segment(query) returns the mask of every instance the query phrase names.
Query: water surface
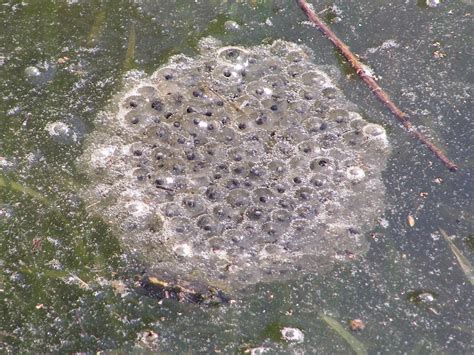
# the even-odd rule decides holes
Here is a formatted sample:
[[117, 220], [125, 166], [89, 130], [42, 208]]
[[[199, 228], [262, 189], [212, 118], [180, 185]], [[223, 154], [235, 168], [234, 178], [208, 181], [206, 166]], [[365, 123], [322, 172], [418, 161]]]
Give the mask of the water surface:
[[[472, 353], [472, 287], [438, 228], [444, 228], [465, 256], [472, 259], [473, 247], [472, 160], [473, 134], [471, 94], [473, 79], [470, 33], [473, 7], [465, 2], [445, 1], [433, 8], [420, 1], [319, 1], [315, 8], [333, 29], [375, 72], [381, 85], [404, 110], [413, 116], [413, 122], [436, 142], [461, 167], [458, 173], [450, 173], [429, 151], [406, 134], [345, 63], [326, 38], [314, 29], [292, 1], [212, 1], [65, 1], [5, 2], [0, 9], [2, 32], [0, 36], [0, 230], [0, 351], [85, 351], [150, 348], [163, 351], [232, 352], [263, 346], [282, 353], [300, 350], [324, 353], [354, 351], [354, 347], [329, 325], [325, 316], [337, 321], [348, 332], [347, 320], [362, 319], [366, 329], [351, 333], [370, 353], [433, 352]], [[105, 222], [89, 214], [76, 192], [86, 181], [75, 165], [85, 135], [94, 130], [95, 118], [119, 88], [124, 74], [131, 68], [151, 73], [175, 53], [195, 54], [198, 40], [211, 34], [227, 44], [254, 45], [279, 39], [302, 43], [315, 50], [315, 63], [339, 67], [341, 88], [372, 122], [385, 126], [394, 151], [384, 175], [390, 207], [381, 218], [381, 225], [367, 236], [372, 246], [364, 260], [339, 266], [326, 276], [303, 275], [298, 280], [255, 285], [232, 305], [213, 308], [153, 299], [136, 291], [135, 278], [144, 268], [140, 261], [129, 258]], [[57, 140], [47, 130], [49, 124], [61, 120], [75, 128], [76, 135]], [[283, 341], [280, 330], [286, 327], [299, 328], [305, 336], [302, 342]], [[228, 21], [234, 21], [241, 26], [233, 31]], [[414, 225], [407, 224], [408, 215], [413, 217]]]

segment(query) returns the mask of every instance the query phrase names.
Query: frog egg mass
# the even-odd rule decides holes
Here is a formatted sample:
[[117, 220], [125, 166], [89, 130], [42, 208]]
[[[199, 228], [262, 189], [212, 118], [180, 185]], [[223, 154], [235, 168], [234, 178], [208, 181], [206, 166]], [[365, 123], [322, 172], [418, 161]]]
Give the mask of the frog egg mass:
[[184, 279], [193, 279], [234, 289], [257, 283], [298, 277], [305, 273], [322, 273], [331, 269], [336, 261], [352, 259], [367, 252], [368, 244], [364, 234], [374, 227], [385, 206], [385, 190], [381, 177], [390, 151], [384, 127], [365, 120], [339, 89], [330, 68], [315, 65], [311, 60], [314, 54], [306, 47], [283, 41], [251, 47], [223, 46], [216, 40], [207, 38], [200, 42], [200, 54], [194, 58], [178, 55], [150, 76], [129, 74], [122, 91], [114, 97], [109, 110], [100, 115], [96, 130], [87, 139], [78, 166], [88, 175], [89, 183], [82, 193], [90, 211], [100, 216], [111, 225], [128, 251], [140, 257], [152, 273], [172, 273]]

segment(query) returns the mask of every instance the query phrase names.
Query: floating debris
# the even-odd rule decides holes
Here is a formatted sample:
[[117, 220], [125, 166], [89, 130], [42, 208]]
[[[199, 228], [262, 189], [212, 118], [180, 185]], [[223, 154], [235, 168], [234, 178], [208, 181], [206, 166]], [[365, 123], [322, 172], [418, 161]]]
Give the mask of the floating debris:
[[296, 328], [286, 327], [285, 327], [281, 329], [281, 334], [284, 341], [291, 342], [300, 343], [304, 341], [304, 333], [300, 330]]
[[152, 330], [146, 330], [144, 331], [143, 331], [137, 335], [136, 346], [142, 349], [144, 348], [145, 349], [149, 351], [157, 351], [159, 348], [159, 337], [157, 333]]
[[239, 30], [240, 30], [240, 26], [237, 22], [230, 20], [229, 20], [225, 22], [224, 25], [225, 30], [231, 32], [235, 32]]
[[334, 319], [326, 315], [320, 315], [321, 319], [322, 319], [340, 336], [346, 341], [357, 355], [364, 355], [368, 354], [368, 353], [363, 343], [362, 343], [345, 329], [341, 324]]
[[432, 291], [426, 290], [414, 290], [407, 293], [407, 298], [409, 302], [418, 305], [425, 305], [433, 303], [436, 299], [438, 297], [436, 293]]
[[110, 222], [126, 247], [146, 261], [151, 275], [168, 276], [181, 280], [198, 280], [230, 290], [259, 282], [295, 278], [306, 272], [321, 273], [331, 269], [337, 260], [351, 260], [366, 253], [369, 244], [363, 234], [375, 226], [385, 207], [385, 189], [381, 176], [390, 152], [385, 130], [382, 126], [366, 121], [357, 111], [357, 107], [346, 99], [334, 80], [334, 68], [316, 66], [311, 60], [313, 53], [306, 47], [283, 41], [252, 47], [223, 46], [211, 37], [200, 42], [201, 54], [193, 59], [179, 54], [149, 77], [131, 71], [122, 90], [112, 101], [112, 107], [101, 115], [97, 130], [88, 137], [79, 167], [89, 175], [90, 183], [82, 193], [90, 211]]
[[472, 285], [474, 285], [474, 271], [471, 263], [470, 262], [462, 253], [452, 241], [444, 230], [440, 228], [440, 231], [444, 239], [445, 239], [456, 258], [459, 264], [461, 269], [464, 273], [471, 284]]
[[365, 323], [360, 319], [351, 319], [353, 320], [349, 320], [349, 326], [352, 331], [360, 331], [364, 329], [365, 329]]
[[25, 69], [25, 74], [28, 78], [35, 77], [39, 77], [41, 75], [41, 71], [36, 67], [34, 66], [30, 66]]
[[4, 188], [8, 189], [28, 195], [34, 199], [44, 203], [48, 203], [47, 199], [42, 195], [38, 192], [28, 187], [24, 186], [19, 183], [18, 182], [9, 180], [0, 176], [0, 188]]

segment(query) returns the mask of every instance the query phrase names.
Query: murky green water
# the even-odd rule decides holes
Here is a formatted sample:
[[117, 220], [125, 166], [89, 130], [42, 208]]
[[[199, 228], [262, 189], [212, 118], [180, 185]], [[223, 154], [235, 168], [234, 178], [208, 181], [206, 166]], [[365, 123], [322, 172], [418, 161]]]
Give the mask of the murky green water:
[[[411, 139], [347, 67], [328, 41], [309, 25], [293, 1], [48, 1], [4, 2], [0, 8], [0, 94], [0, 351], [85, 351], [150, 348], [167, 352], [234, 352], [262, 346], [281, 353], [299, 351], [326, 353], [356, 351], [391, 353], [472, 352], [472, 286], [438, 228], [444, 228], [468, 260], [473, 254], [473, 130], [471, 94], [473, 80], [471, 26], [473, 6], [461, 1], [445, 1], [432, 9], [420, 1], [320, 1], [315, 6], [337, 34], [380, 76], [379, 82], [402, 108], [413, 115], [413, 122], [436, 141], [461, 168], [457, 173], [449, 173], [425, 148]], [[90, 215], [75, 193], [85, 181], [74, 162], [81, 152], [83, 136], [94, 129], [94, 119], [114, 92], [120, 89], [123, 73], [134, 68], [150, 73], [175, 53], [193, 55], [198, 39], [211, 34], [229, 44], [254, 45], [280, 38], [309, 45], [316, 54], [315, 63], [339, 66], [345, 95], [358, 104], [367, 116], [387, 129], [394, 152], [384, 176], [391, 206], [382, 217], [385, 223], [368, 236], [372, 247], [364, 260], [340, 266], [326, 276], [306, 275], [292, 282], [260, 284], [237, 298], [235, 304], [213, 308], [153, 299], [136, 291], [134, 276], [144, 270], [139, 260], [130, 260], [104, 222]], [[45, 129], [48, 123], [59, 120], [71, 121], [77, 129], [77, 140], [69, 143], [55, 141]], [[347, 341], [325, 316], [337, 321], [348, 332], [347, 320], [363, 319], [366, 329], [349, 333], [363, 344]], [[304, 334], [303, 342], [285, 342], [279, 334], [283, 327], [299, 328]], [[235, 20], [241, 27], [233, 32], [225, 30], [225, 21]], [[408, 215], [414, 216], [414, 227], [407, 225]]]

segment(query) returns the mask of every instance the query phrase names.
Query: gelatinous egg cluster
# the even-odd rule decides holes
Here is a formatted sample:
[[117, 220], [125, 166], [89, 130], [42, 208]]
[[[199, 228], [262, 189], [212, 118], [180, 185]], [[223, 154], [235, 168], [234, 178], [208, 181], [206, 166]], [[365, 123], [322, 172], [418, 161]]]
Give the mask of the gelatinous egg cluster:
[[201, 54], [193, 59], [179, 54], [149, 77], [129, 78], [124, 90], [115, 97], [112, 108], [102, 115], [99, 127], [88, 139], [79, 166], [88, 174], [91, 184], [83, 194], [89, 208], [114, 226], [124, 245], [144, 259], [151, 270], [233, 287], [238, 287], [259, 282], [290, 278], [301, 273], [326, 271], [337, 260], [352, 259], [366, 252], [369, 245], [363, 234], [374, 226], [384, 207], [384, 186], [380, 177], [389, 153], [384, 127], [363, 120], [355, 105], [347, 100], [327, 71], [311, 62], [312, 54], [307, 48], [283, 41], [247, 48], [222, 46], [215, 40], [208, 38], [200, 43]]

